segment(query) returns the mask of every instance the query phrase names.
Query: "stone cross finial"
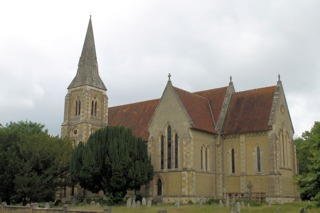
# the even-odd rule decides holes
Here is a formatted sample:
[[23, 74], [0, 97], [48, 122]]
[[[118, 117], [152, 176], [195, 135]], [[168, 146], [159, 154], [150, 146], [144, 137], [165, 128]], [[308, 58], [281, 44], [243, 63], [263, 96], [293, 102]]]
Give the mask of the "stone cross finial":
[[171, 74], [169, 72], [168, 79], [170, 82], [171, 80]]
[[280, 74], [278, 74], [278, 81], [282, 81], [280, 79]]
[[230, 76], [230, 84], [232, 81], [232, 76]]

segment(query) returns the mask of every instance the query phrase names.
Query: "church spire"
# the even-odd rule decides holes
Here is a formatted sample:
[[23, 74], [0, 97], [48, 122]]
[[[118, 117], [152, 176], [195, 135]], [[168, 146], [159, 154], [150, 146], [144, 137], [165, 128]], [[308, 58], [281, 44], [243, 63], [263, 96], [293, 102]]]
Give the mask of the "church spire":
[[89, 21], [89, 22], [83, 47], [80, 59], [79, 61], [77, 73], [75, 77], [69, 86], [68, 89], [86, 85], [94, 87], [101, 89], [106, 90], [106, 88], [104, 84], [99, 75], [96, 53], [94, 38], [93, 30], [92, 26], [91, 15]]

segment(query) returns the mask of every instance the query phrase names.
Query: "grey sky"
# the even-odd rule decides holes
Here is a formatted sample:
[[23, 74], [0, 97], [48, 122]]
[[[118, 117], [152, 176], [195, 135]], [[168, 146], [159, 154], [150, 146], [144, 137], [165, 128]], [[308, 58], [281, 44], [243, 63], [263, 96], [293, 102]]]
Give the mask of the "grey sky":
[[320, 0], [270, 0], [266, 1], [206, 0], [168, 0], [150, 1], [122, 0], [94, 1], [58, 0], [53, 1], [33, 0], [25, 1], [12, 0], [4, 3], [0, 10], [1, 31], [0, 36], [0, 123], [4, 124], [10, 121], [28, 120], [44, 123], [52, 135], [60, 135], [60, 126], [63, 120], [64, 97], [67, 92], [67, 87], [75, 76], [90, 14], [92, 17], [100, 74], [107, 88], [110, 106], [131, 103], [160, 97], [166, 84], [168, 73], [172, 75], [172, 81], [175, 86], [190, 91], [198, 91], [227, 85], [231, 75], [237, 91], [275, 85], [279, 74], [283, 83], [296, 135], [310, 129], [315, 121], [320, 119], [319, 81], [320, 77]]

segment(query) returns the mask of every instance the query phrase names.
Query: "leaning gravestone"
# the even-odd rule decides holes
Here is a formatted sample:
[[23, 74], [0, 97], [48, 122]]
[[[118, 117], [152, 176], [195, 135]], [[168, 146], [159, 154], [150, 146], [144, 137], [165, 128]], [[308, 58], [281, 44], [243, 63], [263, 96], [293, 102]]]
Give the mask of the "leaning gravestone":
[[127, 200], [127, 208], [131, 208], [131, 202], [132, 204], [131, 198], [130, 196]]
[[142, 199], [142, 206], [146, 206], [146, 198], [144, 196]]

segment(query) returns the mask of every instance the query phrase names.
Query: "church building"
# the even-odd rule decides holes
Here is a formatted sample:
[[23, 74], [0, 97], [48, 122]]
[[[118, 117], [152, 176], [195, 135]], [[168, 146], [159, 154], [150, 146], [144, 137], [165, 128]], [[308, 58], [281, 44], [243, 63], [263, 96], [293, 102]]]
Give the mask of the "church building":
[[91, 18], [90, 19], [76, 75], [69, 86], [65, 101], [64, 121], [62, 125], [62, 137], [70, 137], [76, 146], [80, 141], [85, 142], [94, 131], [107, 125], [114, 126], [120, 125], [130, 128], [135, 135], [144, 139], [147, 143], [155, 174], [153, 180], [144, 189], [144, 193], [151, 198], [160, 198], [164, 202], [198, 202], [200, 198], [253, 197], [276, 203], [291, 202], [299, 197], [294, 177], [297, 173], [296, 151], [293, 142], [294, 130], [287, 104], [283, 87], [279, 76], [276, 84], [266, 87], [237, 92], [231, 79], [225, 87], [209, 89], [204, 91], [190, 92], [174, 86], [170, 75], [161, 97], [158, 99], [118, 106], [108, 107], [108, 99], [105, 86], [99, 75]]

